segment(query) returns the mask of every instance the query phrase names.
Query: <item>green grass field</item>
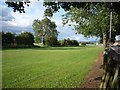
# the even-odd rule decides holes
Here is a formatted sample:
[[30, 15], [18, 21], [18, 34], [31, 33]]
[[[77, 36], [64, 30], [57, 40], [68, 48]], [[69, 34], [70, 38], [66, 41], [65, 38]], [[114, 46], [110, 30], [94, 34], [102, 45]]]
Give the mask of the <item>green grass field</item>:
[[98, 56], [98, 54], [102, 51], [102, 47], [92, 46], [88, 46], [90, 47], [53, 47], [45, 48], [27, 49], [23, 49], [3, 50], [2, 52], [3, 56], [2, 61], [2, 75], [3, 83], [2, 81], [3, 88], [47, 88], [70, 88], [79, 87], [82, 82], [84, 78], [87, 74], [89, 70], [92, 65], [96, 60]]

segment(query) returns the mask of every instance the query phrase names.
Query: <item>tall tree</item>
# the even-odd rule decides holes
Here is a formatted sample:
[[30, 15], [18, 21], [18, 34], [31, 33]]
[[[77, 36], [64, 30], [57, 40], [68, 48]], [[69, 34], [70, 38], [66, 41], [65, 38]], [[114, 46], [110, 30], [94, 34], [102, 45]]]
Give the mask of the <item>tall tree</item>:
[[[106, 4], [102, 4], [98, 3], [99, 4], [93, 5], [91, 3], [91, 8], [87, 10], [83, 9], [74, 8], [74, 7], [69, 10], [64, 16], [63, 21], [63, 23], [68, 23], [68, 21], [77, 23], [75, 25], [75, 30], [77, 30], [77, 33], [83, 34], [85, 36], [101, 36], [101, 33], [103, 37], [103, 41], [105, 48], [107, 45], [107, 44], [109, 36], [110, 20], [110, 11], [108, 7], [107, 8]], [[112, 32], [116, 31], [115, 28], [117, 24], [118, 19], [118, 15], [117, 14], [113, 9], [112, 13], [113, 11], [112, 27]]]
[[46, 45], [44, 44], [52, 46], [55, 45], [57, 43], [57, 39], [58, 33], [56, 29], [57, 26], [56, 26], [55, 22], [53, 22], [49, 19], [46, 17], [44, 17], [46, 18], [40, 21], [41, 20], [34, 20], [33, 24], [34, 32], [35, 30], [35, 35], [36, 37], [40, 37], [40, 42], [43, 42], [44, 45]]

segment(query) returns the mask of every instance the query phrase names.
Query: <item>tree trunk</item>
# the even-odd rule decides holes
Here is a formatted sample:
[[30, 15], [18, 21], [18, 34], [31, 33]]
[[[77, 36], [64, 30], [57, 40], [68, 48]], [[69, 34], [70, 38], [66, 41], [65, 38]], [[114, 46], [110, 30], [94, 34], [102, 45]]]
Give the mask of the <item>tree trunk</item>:
[[43, 37], [43, 44], [45, 47], [45, 39]]
[[103, 33], [103, 43], [104, 49], [108, 46], [107, 43], [108, 40], [107, 35], [106, 33]]

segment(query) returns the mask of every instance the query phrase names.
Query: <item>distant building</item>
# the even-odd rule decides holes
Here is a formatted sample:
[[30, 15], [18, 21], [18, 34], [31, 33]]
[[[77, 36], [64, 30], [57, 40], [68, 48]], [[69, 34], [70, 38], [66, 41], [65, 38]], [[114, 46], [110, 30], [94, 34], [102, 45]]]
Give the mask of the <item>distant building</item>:
[[83, 44], [79, 43], [79, 47], [80, 46]]
[[97, 43], [96, 41], [96, 45], [99, 45], [98, 41]]

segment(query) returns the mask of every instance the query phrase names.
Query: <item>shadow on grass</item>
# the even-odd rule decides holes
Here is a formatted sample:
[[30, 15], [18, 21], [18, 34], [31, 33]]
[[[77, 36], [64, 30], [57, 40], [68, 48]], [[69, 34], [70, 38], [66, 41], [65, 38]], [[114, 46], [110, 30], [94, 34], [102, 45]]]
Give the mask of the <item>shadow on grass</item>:
[[22, 49], [20, 50], [25, 49], [37, 49], [42, 47], [39, 46], [32, 46], [28, 47], [2, 47], [2, 50], [13, 50]]
[[38, 49], [36, 48], [33, 49], [42, 50], [78, 50], [82, 48], [83, 47], [42, 47]]
[[30, 49], [35, 50], [80, 50], [82, 48], [91, 47], [89, 46], [75, 46], [61, 47], [46, 47], [48, 46], [44, 47], [35, 46], [33, 47], [29, 47], [25, 48], [27, 47], [21, 48], [2, 48], [2, 50], [25, 50], [26, 48], [26, 50]]

